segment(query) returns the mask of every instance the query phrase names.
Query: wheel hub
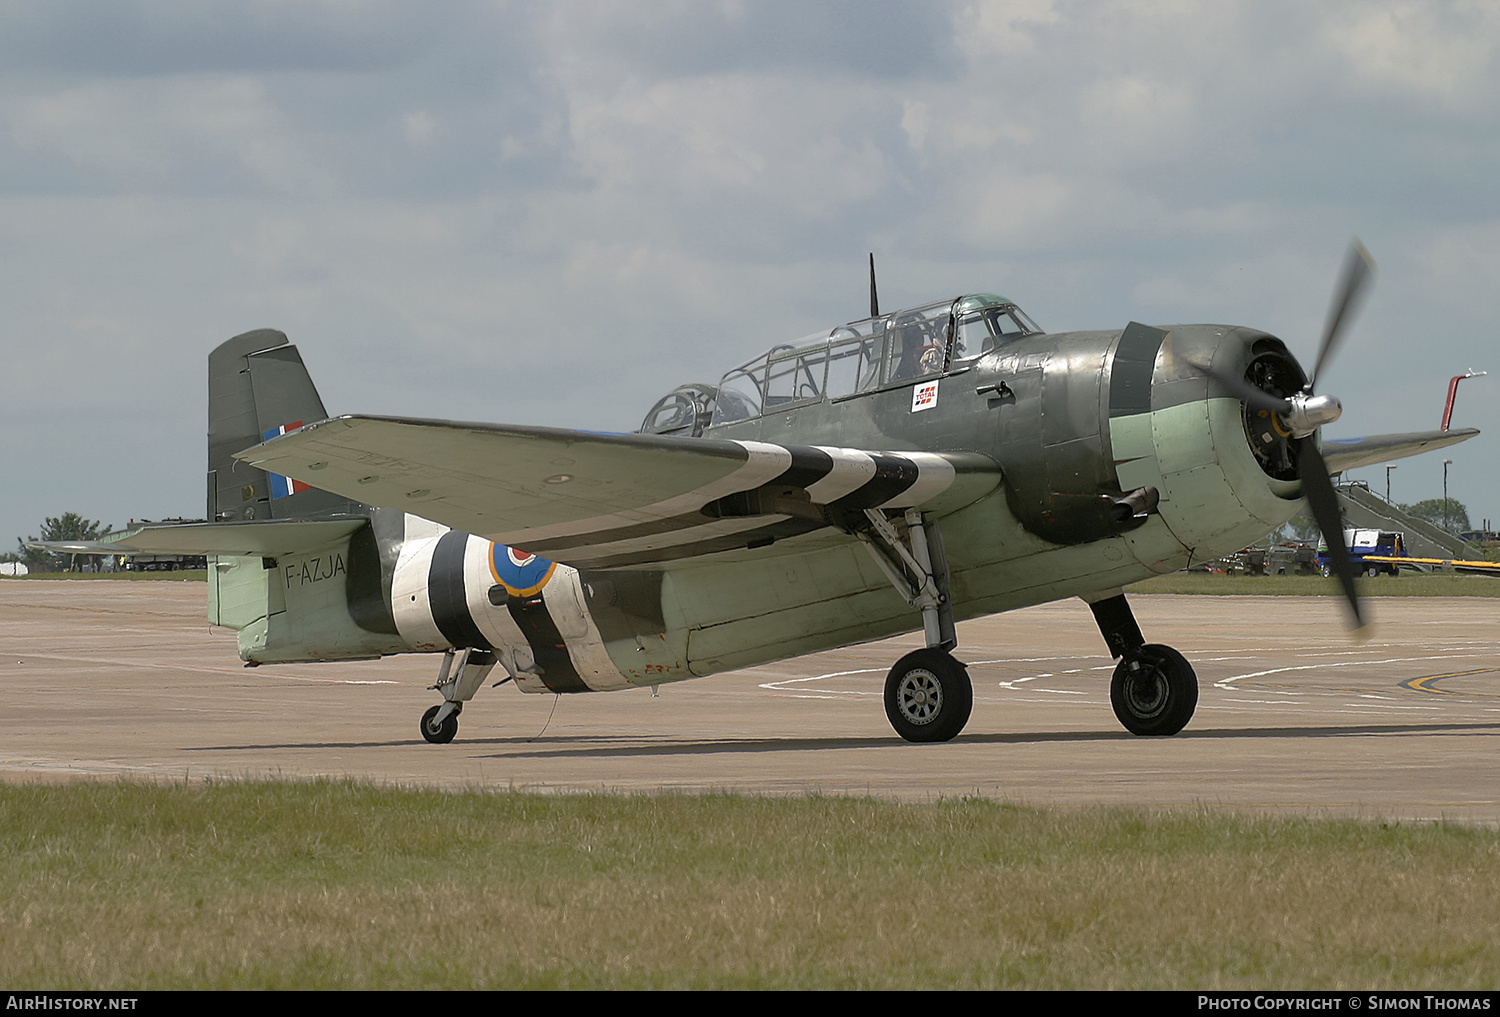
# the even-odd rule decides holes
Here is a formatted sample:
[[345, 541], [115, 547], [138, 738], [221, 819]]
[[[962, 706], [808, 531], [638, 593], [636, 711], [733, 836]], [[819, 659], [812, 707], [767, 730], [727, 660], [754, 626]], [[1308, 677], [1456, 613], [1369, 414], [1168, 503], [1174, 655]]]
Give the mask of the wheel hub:
[[1169, 685], [1158, 668], [1147, 663], [1138, 670], [1132, 671], [1124, 689], [1131, 712], [1144, 719], [1152, 718], [1158, 715], [1167, 707], [1169, 698]]
[[902, 716], [912, 724], [924, 725], [933, 721], [941, 710], [942, 702], [941, 684], [933, 673], [924, 669], [910, 671], [901, 678], [898, 690], [898, 703]]

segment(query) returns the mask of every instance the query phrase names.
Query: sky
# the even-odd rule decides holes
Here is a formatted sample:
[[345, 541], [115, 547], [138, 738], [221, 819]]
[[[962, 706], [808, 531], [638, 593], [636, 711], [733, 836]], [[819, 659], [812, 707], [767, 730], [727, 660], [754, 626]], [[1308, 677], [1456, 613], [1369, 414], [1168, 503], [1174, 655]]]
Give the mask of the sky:
[[[876, 255], [883, 308], [897, 308], [978, 290], [1007, 294], [1048, 332], [1197, 321], [1265, 328], [1310, 365], [1350, 238], [1360, 237], [1380, 267], [1374, 291], [1317, 388], [1344, 401], [1333, 437], [1437, 428], [1448, 378], [1469, 368], [1493, 372], [1463, 384], [1454, 423], [1488, 432], [1449, 451], [1401, 461], [1389, 476], [1395, 501], [1441, 497], [1444, 457], [1451, 496], [1500, 524], [1500, 358], [1492, 355], [1500, 265], [1500, 5], [1453, 0], [881, 2], [877, 0], [551, 0], [544, 2], [325, 0], [79, 0], [65, 4], [11, 0], [0, 7], [0, 534], [5, 550], [67, 510], [109, 523], [203, 514], [207, 353], [226, 338], [257, 327], [281, 328], [299, 347], [329, 410], [632, 431], [658, 396], [684, 381], [709, 381], [769, 347], [867, 314], [867, 253]], [[1383, 494], [1384, 467], [1354, 473]]]

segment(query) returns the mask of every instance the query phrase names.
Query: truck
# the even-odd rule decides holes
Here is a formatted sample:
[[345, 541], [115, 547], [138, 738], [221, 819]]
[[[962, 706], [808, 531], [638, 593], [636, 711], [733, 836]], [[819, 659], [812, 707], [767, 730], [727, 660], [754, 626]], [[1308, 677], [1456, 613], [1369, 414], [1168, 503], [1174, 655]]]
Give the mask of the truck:
[[[1382, 574], [1398, 575], [1398, 567], [1395, 563], [1382, 561], [1366, 561], [1364, 556], [1376, 556], [1384, 558], [1397, 558], [1406, 557], [1403, 532], [1376, 529], [1347, 528], [1342, 531], [1355, 571], [1363, 571], [1372, 578]], [[1331, 575], [1331, 567], [1326, 540], [1318, 544], [1316, 564], [1324, 577]]]

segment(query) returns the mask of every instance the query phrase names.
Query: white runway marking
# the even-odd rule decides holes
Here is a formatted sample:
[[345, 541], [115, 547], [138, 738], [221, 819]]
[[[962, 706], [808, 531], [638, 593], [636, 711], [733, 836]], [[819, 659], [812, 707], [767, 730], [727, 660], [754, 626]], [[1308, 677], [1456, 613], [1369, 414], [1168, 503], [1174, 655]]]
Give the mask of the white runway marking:
[[1477, 655], [1472, 653], [1436, 654], [1413, 657], [1398, 657], [1375, 659], [1360, 659], [1337, 661], [1332, 661], [1275, 668], [1240, 674], [1219, 680], [1213, 683], [1216, 688], [1227, 689], [1232, 687], [1229, 683], [1248, 678], [1263, 677], [1269, 675], [1328, 668], [1358, 666], [1377, 667], [1391, 664], [1450, 659], [1467, 659]]

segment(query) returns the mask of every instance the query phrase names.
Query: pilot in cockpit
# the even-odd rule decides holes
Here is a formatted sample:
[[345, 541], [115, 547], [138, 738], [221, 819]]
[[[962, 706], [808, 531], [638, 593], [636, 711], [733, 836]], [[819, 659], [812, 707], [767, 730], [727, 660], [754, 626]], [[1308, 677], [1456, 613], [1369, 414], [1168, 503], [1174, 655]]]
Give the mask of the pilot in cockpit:
[[940, 373], [943, 367], [943, 348], [942, 337], [934, 323], [929, 321], [914, 321], [898, 327], [896, 331], [896, 348], [900, 350], [897, 366], [891, 377], [892, 381]]

